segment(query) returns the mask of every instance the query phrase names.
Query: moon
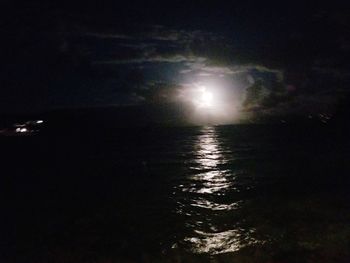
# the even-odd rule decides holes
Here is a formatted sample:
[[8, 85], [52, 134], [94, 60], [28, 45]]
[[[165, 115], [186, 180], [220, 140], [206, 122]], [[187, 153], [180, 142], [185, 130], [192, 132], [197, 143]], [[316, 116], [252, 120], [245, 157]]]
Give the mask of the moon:
[[222, 83], [213, 83], [211, 82], [207, 84], [197, 83], [188, 83], [184, 89], [180, 91], [178, 98], [184, 102], [189, 106], [188, 117], [190, 122], [201, 125], [215, 124], [226, 124], [236, 122], [240, 116], [239, 115], [239, 107], [240, 105], [237, 98], [232, 95], [232, 89], [229, 89], [220, 85]]
[[214, 103], [214, 97], [212, 92], [208, 91], [206, 87], [201, 87], [195, 97], [193, 101], [197, 108], [204, 108], [209, 109], [213, 107]]

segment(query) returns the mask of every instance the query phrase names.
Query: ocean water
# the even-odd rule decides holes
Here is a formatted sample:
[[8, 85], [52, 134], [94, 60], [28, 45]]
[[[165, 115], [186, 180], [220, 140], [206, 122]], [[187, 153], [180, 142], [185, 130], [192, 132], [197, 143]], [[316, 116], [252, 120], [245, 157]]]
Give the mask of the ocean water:
[[344, 137], [339, 138], [329, 129], [321, 127], [266, 126], [258, 125], [246, 125], [180, 128], [150, 128], [118, 129], [112, 128], [80, 129], [70, 132], [47, 130], [33, 136], [0, 138], [1, 152], [2, 210], [0, 246], [1, 262], [350, 262], [349, 145]]

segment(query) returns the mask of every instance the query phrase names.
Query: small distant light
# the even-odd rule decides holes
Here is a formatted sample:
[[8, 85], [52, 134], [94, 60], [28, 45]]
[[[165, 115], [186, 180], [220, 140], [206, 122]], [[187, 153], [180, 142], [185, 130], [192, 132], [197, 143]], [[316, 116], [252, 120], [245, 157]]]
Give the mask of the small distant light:
[[37, 120], [36, 123], [39, 124], [43, 123], [43, 120]]
[[15, 129], [17, 130], [14, 130], [18, 133], [23, 133], [28, 132], [28, 129], [26, 128], [19, 128], [21, 127]]

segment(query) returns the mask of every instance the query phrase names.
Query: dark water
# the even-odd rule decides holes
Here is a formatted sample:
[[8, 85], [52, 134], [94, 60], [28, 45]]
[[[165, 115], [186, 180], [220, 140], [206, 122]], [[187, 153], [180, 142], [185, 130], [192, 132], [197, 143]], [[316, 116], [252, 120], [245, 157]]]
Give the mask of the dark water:
[[222, 126], [217, 127], [124, 129], [109, 129], [81, 130], [69, 133], [48, 131], [31, 137], [0, 137], [1, 152], [2, 209], [0, 247], [2, 262], [350, 262], [350, 210], [348, 189], [349, 185], [349, 144], [343, 137], [339, 138], [331, 131], [317, 127]]

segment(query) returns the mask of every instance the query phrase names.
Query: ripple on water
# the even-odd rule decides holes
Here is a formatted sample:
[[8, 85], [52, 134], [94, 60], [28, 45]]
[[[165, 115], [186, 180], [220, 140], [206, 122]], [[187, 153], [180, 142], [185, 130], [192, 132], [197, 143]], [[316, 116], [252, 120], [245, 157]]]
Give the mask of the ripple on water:
[[[175, 193], [178, 193], [177, 205], [176, 214], [186, 215], [184, 226], [188, 234], [183, 240], [185, 246], [195, 253], [202, 253], [217, 254], [237, 251], [246, 246], [260, 242], [253, 237], [255, 230], [239, 227], [241, 222], [234, 222], [232, 226], [223, 225], [222, 220], [227, 217], [227, 212], [234, 213], [239, 213], [239, 209], [243, 205], [243, 201], [235, 199], [225, 194], [231, 192], [238, 193], [241, 186], [237, 181], [242, 172], [231, 169], [222, 169], [232, 164], [231, 161], [235, 159], [231, 152], [221, 148], [216, 132], [214, 127], [208, 127], [203, 129], [196, 140], [194, 140], [192, 159], [186, 163], [190, 172], [175, 188]], [[224, 227], [229, 230], [218, 231]]]
[[228, 204], [221, 204], [210, 201], [202, 198], [203, 199], [196, 199], [192, 201], [194, 202], [190, 204], [191, 206], [216, 211], [228, 211], [235, 210], [239, 208], [242, 202], [243, 201], [239, 201]]
[[248, 230], [240, 228], [219, 232], [207, 232], [195, 230], [195, 237], [187, 237], [184, 241], [189, 243], [191, 247], [192, 252], [197, 253], [201, 253], [218, 254], [238, 251], [239, 250], [244, 247], [259, 243], [261, 243], [260, 241], [255, 239], [252, 235], [255, 231], [253, 228]]

